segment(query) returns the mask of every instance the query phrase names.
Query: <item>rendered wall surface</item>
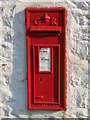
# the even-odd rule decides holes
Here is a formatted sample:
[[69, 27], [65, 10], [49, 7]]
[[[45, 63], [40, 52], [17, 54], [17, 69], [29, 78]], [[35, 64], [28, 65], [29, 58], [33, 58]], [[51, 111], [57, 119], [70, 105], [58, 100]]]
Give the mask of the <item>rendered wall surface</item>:
[[[10, 117], [35, 118], [87, 118], [89, 109], [88, 108], [88, 71], [89, 73], [88, 64], [88, 59], [90, 62], [88, 55], [88, 45], [89, 41], [88, 36], [89, 19], [90, 17], [88, 11], [89, 7], [88, 5], [89, 1], [85, 2], [84, 0], [81, 3], [80, 1], [76, 2], [71, 0], [59, 1], [60, 0], [52, 1], [45, 1], [44, 3], [39, 0], [39, 2], [31, 1], [31, 2], [23, 0], [1, 0], [0, 3], [0, 118]], [[27, 108], [27, 78], [26, 47], [26, 36], [25, 13], [25, 9], [28, 7], [65, 7], [67, 10], [67, 30], [66, 37], [67, 41], [66, 45], [67, 59], [67, 110], [65, 111], [28, 111]]]

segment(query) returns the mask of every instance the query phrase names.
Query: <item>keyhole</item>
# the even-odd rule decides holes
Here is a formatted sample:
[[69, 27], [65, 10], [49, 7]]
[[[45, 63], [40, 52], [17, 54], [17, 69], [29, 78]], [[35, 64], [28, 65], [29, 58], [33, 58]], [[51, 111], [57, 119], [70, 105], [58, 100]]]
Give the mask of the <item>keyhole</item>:
[[40, 82], [42, 82], [42, 78], [40, 78]]

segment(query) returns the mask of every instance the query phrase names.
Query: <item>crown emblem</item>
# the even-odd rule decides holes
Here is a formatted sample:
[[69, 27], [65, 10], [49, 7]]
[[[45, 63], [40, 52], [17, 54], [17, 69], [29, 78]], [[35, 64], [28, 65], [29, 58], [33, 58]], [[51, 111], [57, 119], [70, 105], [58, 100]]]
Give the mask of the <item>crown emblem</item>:
[[48, 25], [57, 25], [56, 19], [55, 18], [51, 18], [47, 13], [44, 13], [41, 17], [41, 18], [34, 19], [34, 24], [37, 25], [45, 22], [46, 24], [46, 22], [50, 24]]
[[47, 13], [44, 13], [42, 17], [41, 18], [42, 21], [49, 21], [50, 19], [50, 18]]

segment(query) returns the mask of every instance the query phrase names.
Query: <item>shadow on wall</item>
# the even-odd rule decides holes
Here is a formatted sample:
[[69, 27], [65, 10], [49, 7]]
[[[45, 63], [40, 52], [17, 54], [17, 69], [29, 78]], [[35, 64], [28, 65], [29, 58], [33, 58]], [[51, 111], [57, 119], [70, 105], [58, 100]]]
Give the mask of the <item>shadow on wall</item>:
[[25, 23], [25, 10], [20, 12], [16, 14], [15, 14], [13, 22], [13, 26], [14, 36], [12, 37], [13, 43], [13, 70], [11, 78], [10, 90], [12, 94], [12, 98], [9, 103], [9, 105], [12, 109], [12, 115], [18, 116], [21, 115], [26, 115], [33, 117], [38, 117], [38, 114], [44, 117], [51, 114], [56, 111], [34, 111], [30, 110], [30, 112], [27, 108], [27, 74], [26, 70], [27, 72], [26, 55], [26, 31], [25, 26], [26, 28]]

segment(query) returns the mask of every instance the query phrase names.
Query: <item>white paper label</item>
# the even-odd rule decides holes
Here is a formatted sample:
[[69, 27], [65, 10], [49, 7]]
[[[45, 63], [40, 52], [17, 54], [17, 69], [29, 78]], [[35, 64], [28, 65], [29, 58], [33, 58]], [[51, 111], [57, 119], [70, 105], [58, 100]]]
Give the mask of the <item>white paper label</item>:
[[50, 71], [51, 69], [51, 49], [49, 48], [42, 48], [44, 47], [40, 48], [40, 71]]

